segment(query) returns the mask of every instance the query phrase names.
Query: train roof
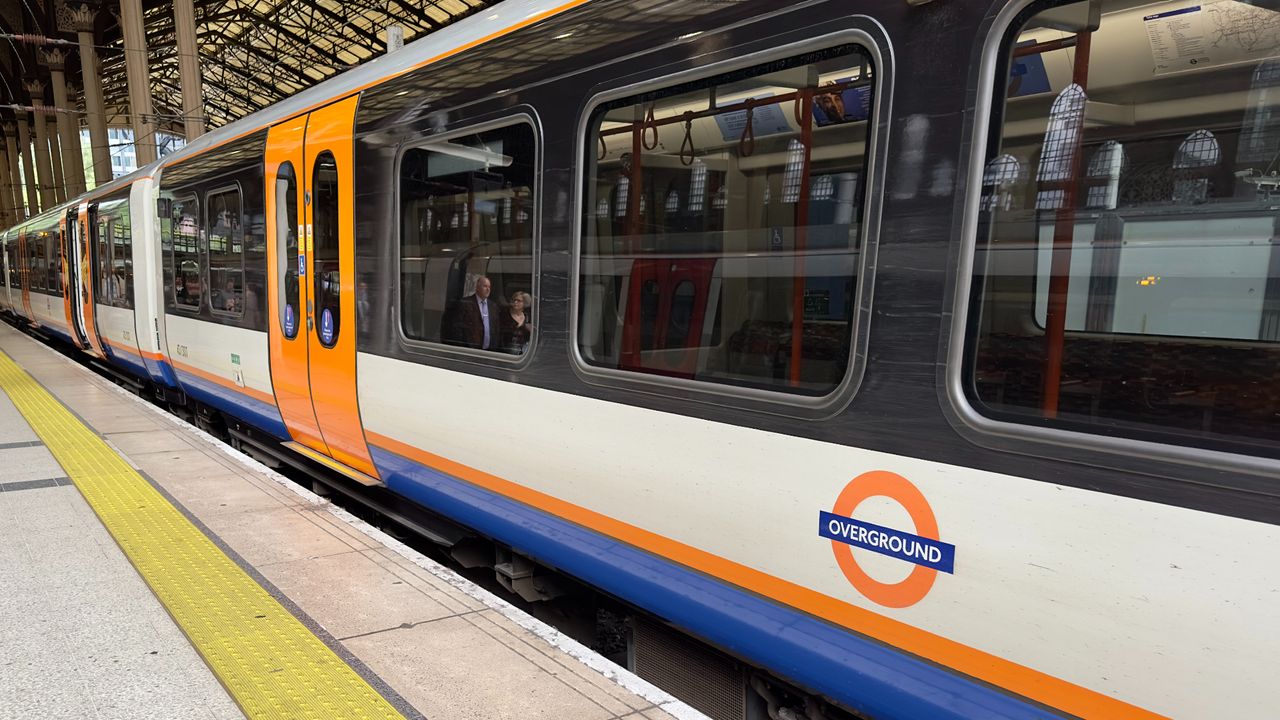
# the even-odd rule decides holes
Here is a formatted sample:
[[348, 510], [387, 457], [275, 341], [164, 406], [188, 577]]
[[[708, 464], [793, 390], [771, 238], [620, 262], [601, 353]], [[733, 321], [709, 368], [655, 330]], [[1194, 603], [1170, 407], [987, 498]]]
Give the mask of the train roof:
[[398, 51], [379, 57], [305, 90], [287, 99], [206, 134], [155, 163], [162, 169], [181, 162], [237, 138], [349, 96], [369, 87], [459, 53], [488, 41], [585, 4], [591, 0], [507, 0], [479, 14], [470, 16], [408, 44]]
[[75, 198], [59, 204], [4, 231], [5, 233], [33, 225], [43, 225], [78, 203], [106, 195], [163, 171], [164, 167], [175, 165], [235, 139], [351, 95], [371, 86], [457, 54], [488, 41], [585, 4], [591, 0], [506, 0], [480, 14], [470, 16], [408, 44], [398, 51], [379, 57], [309, 88], [287, 99], [203, 135], [177, 151]]

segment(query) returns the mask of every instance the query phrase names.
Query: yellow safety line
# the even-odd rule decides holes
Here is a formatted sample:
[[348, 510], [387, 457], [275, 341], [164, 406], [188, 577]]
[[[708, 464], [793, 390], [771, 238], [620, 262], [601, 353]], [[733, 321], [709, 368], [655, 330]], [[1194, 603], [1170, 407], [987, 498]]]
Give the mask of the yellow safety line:
[[4, 353], [0, 351], [0, 384], [69, 476], [172, 617], [249, 718], [402, 718], [400, 714], [350, 667], [226, 555], [113, 450]]

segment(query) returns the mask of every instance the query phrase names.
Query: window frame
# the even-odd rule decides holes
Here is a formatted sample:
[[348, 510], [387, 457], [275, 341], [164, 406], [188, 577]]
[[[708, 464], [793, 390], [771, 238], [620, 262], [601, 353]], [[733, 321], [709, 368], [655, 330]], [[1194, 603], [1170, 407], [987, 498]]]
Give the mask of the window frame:
[[189, 196], [196, 204], [197, 233], [195, 254], [200, 258], [202, 237], [204, 230], [202, 222], [204, 210], [200, 195], [195, 189], [187, 187], [172, 193], [169, 199], [170, 204], [169, 217], [171, 228], [170, 246], [168, 252], [168, 263], [173, 282], [169, 299], [173, 308], [177, 311], [197, 316], [208, 301], [207, 284], [205, 277], [205, 268], [201, 267], [201, 281], [206, 283], [206, 291], [202, 292], [201, 303], [195, 306], [179, 303], [176, 298], [176, 292], [179, 280], [178, 268], [176, 264], [176, 227], [173, 222], [172, 211], [172, 205], [182, 199]]
[[971, 318], [980, 315], [980, 299], [975, 294], [974, 280], [984, 171], [992, 139], [999, 137], [1004, 93], [996, 81], [1000, 70], [1006, 67], [1013, 41], [1033, 12], [1072, 3], [1040, 0], [1016, 0], [1002, 8], [988, 26], [981, 47], [975, 86], [976, 101], [963, 136], [970, 140], [970, 150], [962, 155], [958, 178], [966, 184], [956, 200], [960, 218], [953, 235], [952, 274], [947, 284], [952, 315], [950, 329], [944, 328], [940, 342], [944, 360], [939, 369], [939, 398], [953, 426], [975, 444], [993, 449], [1042, 457], [1053, 460], [1125, 468], [1140, 464], [1148, 474], [1152, 471], [1145, 461], [1164, 461], [1191, 468], [1213, 468], [1273, 479], [1280, 478], [1280, 465], [1271, 456], [1253, 455], [1195, 445], [1181, 445], [1177, 436], [1154, 428], [1143, 435], [1166, 436], [1169, 440], [1151, 440], [1135, 437], [1136, 433], [1113, 435], [1048, 425], [1046, 419], [1029, 417], [1018, 422], [985, 410], [966, 392], [967, 379], [973, 369], [969, 361], [978, 336], [970, 337]]
[[[798, 31], [762, 39], [760, 50], [737, 54], [742, 48], [717, 53], [726, 57], [697, 67], [636, 80], [634, 75], [607, 89], [598, 88], [590, 95], [578, 120], [575, 141], [578, 163], [575, 181], [570, 253], [568, 349], [574, 374], [588, 384], [781, 414], [804, 419], [823, 419], [835, 415], [856, 396], [866, 372], [872, 302], [883, 205], [889, 123], [892, 116], [893, 56], [890, 42], [877, 21], [859, 13], [842, 18], [852, 26], [817, 35]], [[708, 80], [759, 65], [846, 45], [855, 45], [865, 52], [873, 67], [873, 112], [867, 123], [865, 175], [857, 265], [856, 307], [852, 315], [848, 367], [841, 381], [825, 395], [814, 396], [705, 380], [678, 378], [594, 365], [586, 360], [580, 346], [581, 319], [580, 314], [585, 188], [590, 179], [586, 154], [595, 150], [592, 117], [606, 103], [695, 82]]]
[[[198, 252], [202, 258], [202, 276], [205, 286], [204, 296], [201, 301], [208, 306], [214, 316], [240, 320], [244, 317], [243, 295], [246, 291], [247, 278], [245, 252], [245, 235], [246, 215], [244, 205], [244, 195], [241, 184], [237, 181], [209, 189], [203, 192], [202, 204], [198, 209], [202, 223], [200, 227], [201, 234], [198, 243]], [[242, 301], [240, 310], [234, 312], [216, 308], [212, 301], [213, 290], [211, 280], [211, 228], [209, 214], [211, 206], [210, 198], [234, 191], [238, 202], [238, 213], [240, 217], [240, 265]]]
[[[532, 333], [526, 353], [514, 355], [493, 350], [484, 350], [409, 337], [404, 330], [400, 276], [402, 264], [402, 221], [401, 168], [406, 152], [453, 139], [524, 124], [532, 130], [534, 139], [534, 180], [531, 224], [531, 283], [535, 309], [540, 305], [542, 232], [542, 203], [544, 140], [541, 123], [535, 111], [529, 106], [518, 106], [515, 112], [503, 112], [500, 117], [460, 125], [426, 137], [418, 137], [397, 147], [394, 165], [394, 187], [393, 200], [395, 211], [394, 269], [397, 291], [394, 300], [395, 311], [392, 319], [400, 346], [414, 355], [460, 358], [491, 361], [507, 368], [520, 369], [528, 365], [536, 351], [541, 332]], [[541, 317], [541, 310], [537, 308], [530, 316], [530, 322]]]

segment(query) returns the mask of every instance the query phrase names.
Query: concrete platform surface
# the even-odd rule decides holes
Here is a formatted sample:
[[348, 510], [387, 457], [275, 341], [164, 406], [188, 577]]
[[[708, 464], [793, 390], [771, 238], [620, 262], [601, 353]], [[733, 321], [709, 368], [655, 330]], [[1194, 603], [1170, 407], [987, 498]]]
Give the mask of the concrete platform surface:
[[[408, 717], [533, 720], [627, 720], [704, 717], [697, 711], [337, 507], [6, 325], [0, 325], [0, 347], [174, 502], [204, 532]], [[0, 718], [236, 718], [241, 712], [110, 537], [83, 498], [7, 397], [0, 393], [0, 589]]]

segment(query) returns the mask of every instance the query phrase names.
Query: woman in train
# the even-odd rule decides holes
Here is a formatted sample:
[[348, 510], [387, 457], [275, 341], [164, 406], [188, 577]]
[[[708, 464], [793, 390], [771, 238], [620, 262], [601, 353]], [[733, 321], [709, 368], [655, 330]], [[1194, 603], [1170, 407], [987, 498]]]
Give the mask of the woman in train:
[[530, 322], [529, 312], [532, 304], [531, 295], [522, 291], [518, 291], [512, 294], [508, 308], [499, 315], [499, 330], [500, 346], [504, 351], [512, 354], [521, 355], [525, 352], [529, 344], [533, 328]]

